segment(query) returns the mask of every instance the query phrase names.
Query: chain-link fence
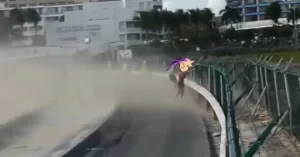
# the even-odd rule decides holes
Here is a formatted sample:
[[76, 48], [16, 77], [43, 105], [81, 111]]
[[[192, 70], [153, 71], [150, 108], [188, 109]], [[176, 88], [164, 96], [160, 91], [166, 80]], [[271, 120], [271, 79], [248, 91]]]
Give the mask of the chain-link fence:
[[[257, 141], [253, 141], [252, 145], [249, 150], [244, 150], [243, 156], [253, 156], [258, 149], [271, 133], [273, 133], [280, 126], [287, 130], [298, 139], [300, 139], [300, 130], [299, 126], [300, 122], [299, 118], [297, 118], [297, 114], [300, 114], [300, 75], [291, 71], [288, 67], [289, 63], [284, 67], [279, 64], [276, 65], [268, 63], [269, 58], [259, 59], [255, 61], [222, 59], [223, 58], [217, 58], [213, 59], [208, 59], [202, 60], [202, 64], [217, 66], [223, 69], [227, 76], [229, 84], [232, 89], [232, 103], [234, 107], [227, 106], [223, 107], [228, 119], [231, 115], [236, 120], [247, 116], [251, 119], [255, 118], [259, 108], [262, 108], [268, 112], [271, 117], [267, 126], [264, 130], [258, 137]], [[217, 79], [218, 75], [214, 72], [211, 72], [206, 68], [199, 70], [198, 66], [195, 67], [196, 72], [201, 79], [200, 84], [204, 87], [211, 91], [221, 104], [225, 101], [220, 93], [227, 89], [221, 85], [224, 84], [224, 80]], [[228, 115], [229, 110], [234, 110], [235, 114]], [[241, 147], [239, 148], [235, 147], [236, 151], [240, 151]], [[231, 123], [227, 121], [228, 128], [230, 127]], [[238, 131], [236, 135], [232, 137], [238, 138]], [[230, 148], [233, 144], [228, 143]], [[229, 142], [232, 140], [228, 137]], [[230, 134], [230, 130], [228, 130], [228, 134]]]
[[[250, 157], [254, 155], [269, 135], [274, 133], [279, 126], [289, 131], [289, 132], [300, 140], [300, 119], [297, 118], [297, 114], [300, 114], [300, 74], [296, 74], [297, 69], [291, 69], [286, 66], [277, 65], [269, 63], [270, 59], [268, 58], [253, 60], [222, 58], [214, 58], [210, 57], [197, 60], [194, 56], [195, 64], [193, 72], [193, 80], [197, 83], [210, 91], [216, 98], [221, 105], [226, 117], [227, 127], [228, 152], [230, 157], [242, 157], [240, 156]], [[258, 135], [256, 140], [252, 141], [251, 146], [246, 150], [242, 150], [242, 144], [239, 139], [240, 137], [239, 127], [237, 125], [237, 120], [244, 117], [249, 116], [251, 120], [254, 118], [260, 108], [262, 108], [268, 112], [271, 117], [270, 118], [269, 122], [262, 132]], [[135, 58], [134, 62], [141, 64], [146, 60], [151, 69], [161, 70], [167, 67], [171, 60], [167, 58], [148, 57], [145, 58], [141, 57]], [[133, 67], [129, 69], [133, 69], [140, 70], [139, 67]], [[250, 108], [252, 110], [245, 110]]]
[[266, 59], [264, 60], [258, 60], [254, 62], [240, 63], [233, 63], [236, 67], [234, 71], [238, 73], [242, 73], [243, 76], [240, 80], [242, 86], [235, 87], [236, 95], [240, 95], [244, 90], [249, 96], [247, 97], [251, 103], [260, 106], [270, 113], [273, 119], [279, 120], [284, 128], [294, 135], [299, 139], [300, 130], [299, 126], [300, 122], [296, 115], [300, 113], [299, 107], [300, 103], [299, 93], [300, 95], [300, 75], [296, 73], [290, 71], [287, 66], [283, 67], [278, 65], [270, 64], [266, 64]]

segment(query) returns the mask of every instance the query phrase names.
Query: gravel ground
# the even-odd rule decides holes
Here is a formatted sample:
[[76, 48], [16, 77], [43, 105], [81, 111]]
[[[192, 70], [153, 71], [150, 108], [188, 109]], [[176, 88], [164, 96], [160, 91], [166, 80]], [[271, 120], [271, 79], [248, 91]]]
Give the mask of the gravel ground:
[[[241, 111], [237, 110], [238, 124], [240, 131], [240, 139], [242, 146], [244, 152], [248, 150], [252, 144], [268, 125], [273, 120], [263, 108], [258, 108], [254, 116], [249, 115], [254, 109], [255, 105], [249, 104]], [[261, 147], [254, 156], [261, 157], [293, 157], [300, 156], [300, 144], [298, 140], [294, 136], [290, 135], [287, 131], [283, 129], [279, 129], [272, 137], [270, 136], [265, 140]]]

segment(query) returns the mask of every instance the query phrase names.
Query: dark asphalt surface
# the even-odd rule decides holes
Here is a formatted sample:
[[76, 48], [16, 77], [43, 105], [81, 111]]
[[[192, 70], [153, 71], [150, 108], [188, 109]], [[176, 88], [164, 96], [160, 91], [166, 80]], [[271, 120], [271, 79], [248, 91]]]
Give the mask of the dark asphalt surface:
[[180, 107], [170, 108], [144, 108], [127, 109], [123, 111], [123, 115], [125, 115], [129, 123], [129, 128], [121, 140], [120, 143], [112, 147], [102, 150], [96, 150], [89, 153], [86, 157], [209, 157], [210, 155], [209, 144], [207, 138], [206, 130], [202, 120], [201, 116], [196, 113]]

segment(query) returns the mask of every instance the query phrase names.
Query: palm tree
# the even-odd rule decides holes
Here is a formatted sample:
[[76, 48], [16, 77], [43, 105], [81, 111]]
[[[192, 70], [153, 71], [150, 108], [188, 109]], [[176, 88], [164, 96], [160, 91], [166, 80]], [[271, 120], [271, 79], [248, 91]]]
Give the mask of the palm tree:
[[9, 17], [9, 22], [11, 26], [16, 25], [20, 25], [22, 27], [26, 20], [25, 21], [25, 17], [24, 14], [22, 10], [18, 8], [13, 8], [15, 9], [10, 10]]
[[279, 3], [280, 2], [273, 2], [266, 8], [265, 12], [265, 16], [267, 19], [271, 19], [275, 24], [278, 24], [278, 19], [280, 18], [282, 11], [281, 7]]
[[287, 15], [287, 20], [289, 23], [291, 20], [294, 26], [296, 24], [297, 26], [297, 20], [300, 19], [300, 11], [299, 7], [295, 7], [297, 8], [292, 8], [288, 9], [290, 10], [288, 14]]
[[211, 9], [208, 8], [204, 8], [202, 11], [202, 16], [203, 14], [202, 18], [203, 22], [207, 29], [208, 27], [209, 31], [212, 27], [212, 21], [214, 17], [214, 14]]
[[[13, 8], [15, 9], [10, 10], [8, 20], [8, 26], [7, 26], [9, 30], [9, 36], [10, 38], [12, 34], [19, 36], [17, 37], [22, 36], [22, 32], [23, 26], [26, 20], [25, 19], [24, 13], [21, 9], [17, 8]], [[16, 26], [20, 26], [21, 29], [17, 30], [18, 31], [13, 31], [13, 27]]]
[[137, 23], [137, 24], [141, 29], [145, 31], [147, 36], [146, 37], [146, 41], [150, 40], [149, 39], [149, 33], [152, 29], [153, 31], [153, 23], [152, 19], [153, 20], [151, 16], [151, 12], [147, 11], [141, 11], [140, 13], [139, 11], [139, 16], [134, 17], [134, 19]]
[[193, 9], [189, 10], [190, 17], [190, 21], [193, 26], [194, 26], [195, 34], [194, 36], [196, 40], [196, 44], [198, 41], [199, 34], [200, 28], [200, 24], [203, 23], [203, 15], [201, 10], [197, 8], [198, 9]]
[[226, 25], [230, 24], [231, 26], [232, 29], [233, 27], [233, 23], [237, 23], [241, 21], [242, 21], [241, 15], [239, 13], [237, 9], [229, 7], [230, 6], [226, 6], [225, 9], [224, 9], [219, 12], [222, 16], [221, 18], [222, 22], [226, 24]]
[[40, 20], [41, 22], [41, 18], [40, 16], [35, 9], [28, 8], [26, 11], [26, 14], [27, 22], [33, 23], [34, 25], [35, 31], [36, 36], [37, 34], [37, 25]]
[[182, 35], [182, 30], [184, 26], [184, 25], [188, 24], [189, 20], [189, 15], [188, 13], [183, 11], [182, 9], [178, 9], [174, 14], [174, 20], [175, 20], [174, 22], [177, 35], [180, 36]]
[[153, 19], [152, 23], [153, 27], [152, 25], [152, 31], [157, 32], [161, 32], [163, 27], [163, 21], [161, 12], [157, 10], [153, 10], [150, 12], [150, 16], [152, 20]]
[[172, 11], [164, 10], [161, 13], [161, 14], [163, 22], [164, 31], [167, 32], [168, 36], [171, 37], [175, 34], [179, 32], [176, 32], [177, 27], [177, 23], [176, 16]]

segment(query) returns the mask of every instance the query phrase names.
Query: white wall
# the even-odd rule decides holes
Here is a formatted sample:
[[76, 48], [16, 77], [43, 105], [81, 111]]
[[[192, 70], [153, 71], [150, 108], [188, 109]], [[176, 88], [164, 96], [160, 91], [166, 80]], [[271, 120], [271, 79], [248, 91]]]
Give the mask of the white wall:
[[[86, 3], [84, 3], [82, 11], [78, 11], [66, 12], [64, 13], [65, 17], [65, 22], [54, 22], [46, 24], [46, 38], [47, 46], [61, 46], [67, 44], [79, 44], [83, 43], [86, 37], [90, 37], [92, 43], [95, 42], [109, 43], [110, 42], [120, 42], [120, 33], [119, 22], [122, 21], [132, 20], [134, 12], [133, 9], [129, 8], [124, 9], [122, 5], [121, 1], [117, 1], [113, 2]], [[99, 25], [101, 30], [86, 31], [64, 32], [58, 32], [57, 28], [65, 27], [80, 26], [85, 27], [89, 25]], [[71, 40], [67, 41], [66, 38], [76, 38], [76, 40]]]
[[[55, 22], [47, 24], [46, 29], [46, 38], [48, 46], [60, 46], [73, 43], [74, 44], [79, 43], [77, 44], [84, 43], [84, 38], [89, 37], [91, 40], [91, 42], [114, 42], [119, 41], [119, 33], [118, 22], [116, 18], [114, 9], [105, 9], [105, 6], [101, 5], [96, 5], [92, 3], [88, 3], [87, 5], [84, 5], [83, 11], [65, 12], [65, 22]], [[58, 32], [57, 29], [63, 27], [69, 27], [80, 26], [85, 28], [91, 25], [100, 26], [100, 30], [81, 31], [63, 32]], [[66, 38], [76, 38], [76, 40], [71, 40], [67, 41]], [[115, 3], [116, 7], [121, 7], [120, 3]], [[112, 4], [108, 3], [109, 6], [112, 6]]]
[[[47, 46], [62, 46], [66, 44], [80, 44], [84, 42], [84, 38], [90, 37], [92, 44], [93, 42], [108, 43], [112, 42], [119, 43], [125, 43], [142, 44], [142, 41], [136, 41], [128, 42], [126, 34], [128, 33], [125, 23], [122, 30], [120, 23], [132, 20], [139, 10], [150, 10], [154, 3], [150, 0], [134, 0], [132, 1], [126, 1], [126, 8], [124, 8], [122, 1], [97, 2], [93, 3], [83, 3], [83, 10], [73, 11], [63, 13], [65, 17], [65, 22], [57, 22], [47, 23], [45, 27], [46, 31], [46, 40]], [[99, 25], [101, 30], [85, 31], [61, 32], [57, 32], [57, 28], [63, 27], [67, 27], [78, 26], [85, 27], [89, 25]], [[138, 28], [135, 28], [134, 32], [130, 33], [139, 33], [143, 32]], [[70, 41], [63, 40], [67, 38], [76, 38], [76, 40]], [[121, 34], [123, 34], [121, 41]], [[125, 41], [123, 39], [125, 34]]]

